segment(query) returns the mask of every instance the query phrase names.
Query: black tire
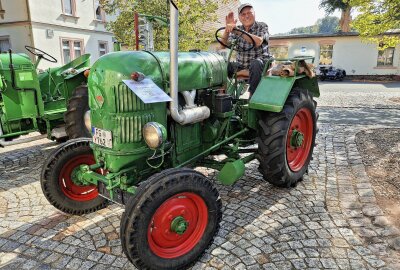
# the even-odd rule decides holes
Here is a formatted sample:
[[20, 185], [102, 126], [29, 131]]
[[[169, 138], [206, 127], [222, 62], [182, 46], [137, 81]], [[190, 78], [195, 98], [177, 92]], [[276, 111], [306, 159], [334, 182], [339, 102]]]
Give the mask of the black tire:
[[65, 112], [64, 119], [66, 126], [65, 130], [69, 138], [72, 139], [84, 137], [91, 138], [91, 132], [87, 128], [85, 124], [85, 115], [89, 110], [88, 91], [88, 87], [85, 85], [79, 85], [73, 92], [72, 97], [68, 100], [67, 111]]
[[[257, 138], [258, 148], [257, 157], [260, 163], [259, 170], [266, 181], [276, 186], [283, 187], [290, 187], [294, 186], [300, 181], [307, 170], [312, 154], [315, 143], [315, 138], [317, 130], [316, 121], [316, 103], [308, 91], [300, 88], [293, 88], [286, 101], [283, 109], [280, 113], [262, 112], [259, 122], [260, 128], [259, 137]], [[293, 131], [294, 126], [300, 124], [299, 132], [305, 137], [296, 147], [292, 145], [293, 136], [296, 135]], [[306, 120], [300, 121], [300, 118], [305, 118]]]
[[98, 195], [97, 186], [81, 186], [73, 184], [69, 179], [72, 170], [81, 164], [95, 163], [92, 150], [89, 145], [90, 139], [82, 138], [72, 140], [64, 144], [59, 146], [47, 159], [41, 173], [41, 188], [47, 200], [55, 207], [63, 212], [70, 214], [79, 215], [90, 213], [106, 207], [107, 200]]
[[[159, 270], [176, 269], [185, 269], [195, 263], [197, 260], [212, 243], [214, 237], [218, 231], [222, 215], [221, 209], [222, 205], [218, 192], [211, 182], [202, 174], [191, 169], [183, 168], [185, 169], [169, 169], [162, 172], [151, 177], [138, 188], [137, 194], [128, 201], [125, 212], [122, 217], [121, 222], [121, 239], [123, 250], [130, 261], [140, 269], [155, 269]], [[199, 215], [196, 223], [192, 222], [188, 223], [191, 233], [185, 236], [185, 231], [182, 235], [185, 239], [184, 243], [189, 245], [183, 250], [179, 249], [182, 245], [178, 245], [171, 258], [167, 258], [163, 252], [171, 252], [171, 249], [158, 246], [153, 239], [159, 239], [162, 237], [156, 237], [152, 234], [172, 234], [177, 237], [177, 233], [171, 229], [155, 231], [163, 226], [158, 225], [169, 226], [168, 222], [160, 224], [156, 221], [161, 212], [174, 208], [169, 206], [177, 202], [182, 199], [177, 205], [184, 205], [185, 202], [194, 202], [193, 198], [199, 199], [195, 204], [199, 214], [206, 212], [208, 216], [207, 221], [203, 216]], [[198, 235], [195, 241], [187, 241], [195, 235]], [[168, 214], [169, 220], [173, 220], [173, 216]], [[204, 230], [197, 231], [199, 226]], [[150, 231], [150, 223], [154, 226]], [[192, 216], [193, 212], [187, 215]], [[197, 233], [193, 233], [192, 228]], [[184, 214], [181, 215], [185, 218]]]

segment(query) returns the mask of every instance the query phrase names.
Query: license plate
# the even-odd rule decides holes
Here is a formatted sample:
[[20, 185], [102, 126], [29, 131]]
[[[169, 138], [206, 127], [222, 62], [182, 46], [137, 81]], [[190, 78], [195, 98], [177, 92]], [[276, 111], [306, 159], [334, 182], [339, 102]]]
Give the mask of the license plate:
[[110, 131], [104, 130], [94, 127], [92, 127], [93, 142], [98, 145], [109, 148], [111, 148], [113, 147], [112, 140], [112, 132]]

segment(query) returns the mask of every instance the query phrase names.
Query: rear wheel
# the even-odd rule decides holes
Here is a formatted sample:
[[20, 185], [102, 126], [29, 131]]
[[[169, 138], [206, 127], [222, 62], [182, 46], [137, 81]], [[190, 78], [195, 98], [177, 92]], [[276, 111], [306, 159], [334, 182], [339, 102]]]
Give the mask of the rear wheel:
[[205, 250], [211, 243], [218, 230], [221, 219], [221, 203], [218, 192], [204, 175], [190, 169], [170, 169], [153, 176], [140, 186], [135, 196], [128, 201], [125, 212], [121, 221], [121, 240], [124, 252], [132, 263], [140, 269], [185, 269], [196, 262], [197, 258], [202, 255]]
[[53, 206], [62, 211], [70, 214], [79, 215], [93, 212], [105, 207], [107, 202], [103, 197], [99, 196], [96, 185], [81, 185], [76, 179], [76, 172], [82, 164], [91, 165], [95, 163], [95, 161], [92, 150], [89, 145], [91, 139], [79, 139], [70, 141], [56, 149], [46, 161], [41, 174], [41, 187], [46, 198]]
[[91, 137], [90, 116], [90, 112], [88, 98], [88, 87], [85, 85], [81, 85], [76, 88], [68, 102], [67, 111], [64, 116], [64, 118], [66, 125], [66, 132], [69, 138], [71, 139], [83, 137]]
[[279, 113], [273, 113], [269, 112], [263, 113], [260, 122], [260, 135], [257, 139], [258, 145], [258, 150], [257, 157], [260, 162], [259, 169], [265, 180], [276, 186], [284, 187], [288, 187], [296, 185], [306, 172], [310, 161], [315, 143], [316, 129], [316, 104], [307, 90], [297, 88], [293, 88], [284, 106], [283, 110]]

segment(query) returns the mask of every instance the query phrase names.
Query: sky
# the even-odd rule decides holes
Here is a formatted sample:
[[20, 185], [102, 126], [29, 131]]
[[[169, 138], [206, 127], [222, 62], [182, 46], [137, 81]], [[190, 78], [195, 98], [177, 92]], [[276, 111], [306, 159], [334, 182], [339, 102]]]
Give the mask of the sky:
[[[255, 11], [256, 21], [261, 21], [268, 24], [270, 34], [284, 33], [289, 31], [294, 28], [299, 27], [314, 25], [319, 18], [325, 17], [325, 13], [323, 10], [319, 10], [319, 0], [241, 0], [241, 3], [249, 3], [253, 5]], [[332, 15], [340, 17], [340, 12], [337, 11]]]

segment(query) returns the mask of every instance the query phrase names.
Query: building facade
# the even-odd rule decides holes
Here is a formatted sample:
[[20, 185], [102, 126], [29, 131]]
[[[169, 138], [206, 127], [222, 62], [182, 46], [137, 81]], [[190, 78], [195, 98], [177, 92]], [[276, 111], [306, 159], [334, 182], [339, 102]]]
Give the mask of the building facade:
[[[315, 65], [330, 66], [330, 65], [344, 69], [348, 75], [400, 75], [400, 46], [379, 50], [376, 45], [362, 42], [358, 33], [319, 34], [290, 35], [286, 36], [272, 36], [270, 39], [270, 52], [277, 58], [283, 58], [299, 56], [315, 56]], [[393, 34], [400, 34], [395, 32]]]
[[51, 63], [47, 61], [42, 61], [38, 67], [42, 69], [50, 67], [63, 65], [85, 53], [90, 53], [92, 63], [102, 55], [113, 50], [113, 34], [106, 30], [105, 23], [112, 18], [106, 15], [100, 6], [98, 0], [50, 0], [46, 1], [30, 0], [0, 0], [0, 51], [3, 52], [11, 48], [15, 53], [27, 53], [35, 61], [35, 57], [26, 51], [25, 45], [31, 46], [39, 49], [49, 54], [57, 59], [58, 63]]

